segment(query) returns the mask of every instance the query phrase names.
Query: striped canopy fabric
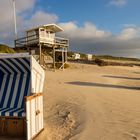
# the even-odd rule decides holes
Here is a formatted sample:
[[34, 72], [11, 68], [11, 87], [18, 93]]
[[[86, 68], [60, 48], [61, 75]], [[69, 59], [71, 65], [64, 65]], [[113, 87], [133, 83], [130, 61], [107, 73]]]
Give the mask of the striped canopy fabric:
[[31, 91], [31, 78], [30, 61], [30, 57], [20, 57], [18, 58], [0, 58], [0, 116], [14, 116], [21, 117], [25, 116], [24, 105], [24, 97], [30, 95]]

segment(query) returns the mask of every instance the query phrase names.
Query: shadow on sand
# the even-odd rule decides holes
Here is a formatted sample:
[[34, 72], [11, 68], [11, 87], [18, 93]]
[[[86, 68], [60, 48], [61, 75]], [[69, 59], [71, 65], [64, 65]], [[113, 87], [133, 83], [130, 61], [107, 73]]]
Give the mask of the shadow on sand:
[[114, 88], [123, 89], [136, 90], [140, 90], [140, 87], [133, 87], [127, 86], [117, 85], [105, 84], [97, 83], [85, 82], [75, 81], [73, 82], [67, 82], [67, 84], [75, 85], [82, 86], [90, 86], [97, 87], [110, 88]]
[[136, 74], [140, 74], [140, 72], [133, 72]]
[[129, 77], [117, 76], [104, 75], [101, 77], [114, 78], [122, 79], [131, 80], [140, 80], [140, 78], [135, 78]]

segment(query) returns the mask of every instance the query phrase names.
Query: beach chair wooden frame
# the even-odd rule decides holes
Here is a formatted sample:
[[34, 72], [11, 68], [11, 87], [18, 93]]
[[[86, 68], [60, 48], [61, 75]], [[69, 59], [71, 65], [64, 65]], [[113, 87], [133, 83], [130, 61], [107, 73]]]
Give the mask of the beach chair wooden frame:
[[45, 75], [44, 71], [35, 59], [31, 56], [27, 54], [16, 54], [12, 55], [0, 55], [0, 136], [7, 136], [24, 137], [28, 140], [32, 139], [40, 133], [43, 129], [43, 94], [42, 94]]

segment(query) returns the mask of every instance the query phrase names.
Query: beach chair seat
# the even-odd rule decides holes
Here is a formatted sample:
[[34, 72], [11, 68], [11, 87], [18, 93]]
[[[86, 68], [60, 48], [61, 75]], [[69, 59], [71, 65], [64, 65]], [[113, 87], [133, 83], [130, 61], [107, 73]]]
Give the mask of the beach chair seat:
[[5, 117], [3, 116], [10, 117], [25, 117], [25, 113], [24, 108], [0, 108], [0, 116], [2, 116]]

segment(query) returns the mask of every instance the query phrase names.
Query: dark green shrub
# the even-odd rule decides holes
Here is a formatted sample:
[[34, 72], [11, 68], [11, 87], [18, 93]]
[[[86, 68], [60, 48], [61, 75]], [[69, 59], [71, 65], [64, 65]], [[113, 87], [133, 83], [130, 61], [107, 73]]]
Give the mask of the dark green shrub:
[[107, 64], [108, 63], [100, 59], [97, 58], [94, 60], [95, 62], [98, 66], [106, 66]]

